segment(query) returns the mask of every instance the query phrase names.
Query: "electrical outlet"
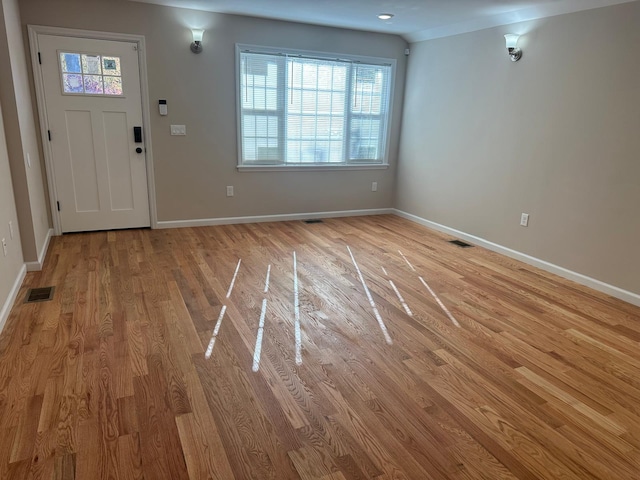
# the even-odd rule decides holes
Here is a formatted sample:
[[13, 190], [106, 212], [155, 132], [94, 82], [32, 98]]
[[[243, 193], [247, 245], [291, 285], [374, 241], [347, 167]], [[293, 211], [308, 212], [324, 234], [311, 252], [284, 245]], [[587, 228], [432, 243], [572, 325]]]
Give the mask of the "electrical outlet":
[[378, 183], [376, 182], [372, 182], [372, 184], [371, 188], [372, 192], [377, 192], [378, 188]]
[[12, 239], [14, 238], [14, 234], [13, 225], [12, 221], [9, 221], [9, 225], [10, 237]]
[[2, 238], [1, 243], [2, 241], [2, 245], [4, 256], [7, 256], [8, 254], [8, 250], [6, 240], [5, 238]]
[[520, 225], [524, 227], [528, 227], [529, 218], [529, 214], [525, 213], [522, 213], [521, 216]]
[[226, 189], [226, 193], [227, 197], [233, 197], [234, 195], [234, 187], [232, 186], [227, 186]]

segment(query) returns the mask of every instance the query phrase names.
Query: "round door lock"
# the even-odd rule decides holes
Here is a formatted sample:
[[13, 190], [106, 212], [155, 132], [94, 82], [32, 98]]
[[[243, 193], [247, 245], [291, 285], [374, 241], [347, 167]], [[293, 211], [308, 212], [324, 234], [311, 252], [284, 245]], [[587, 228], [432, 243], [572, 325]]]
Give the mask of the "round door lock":
[[141, 154], [143, 151], [144, 150], [140, 147], [137, 147], [136, 149], [136, 153]]

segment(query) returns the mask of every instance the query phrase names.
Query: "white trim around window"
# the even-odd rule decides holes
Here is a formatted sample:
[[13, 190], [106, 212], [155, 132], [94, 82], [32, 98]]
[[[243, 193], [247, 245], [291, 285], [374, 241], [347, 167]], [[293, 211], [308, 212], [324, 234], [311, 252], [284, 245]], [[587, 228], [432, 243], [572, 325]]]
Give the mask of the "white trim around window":
[[352, 170], [388, 168], [396, 63], [395, 59], [368, 57], [236, 44], [236, 90], [238, 158], [238, 171], [318, 170]]

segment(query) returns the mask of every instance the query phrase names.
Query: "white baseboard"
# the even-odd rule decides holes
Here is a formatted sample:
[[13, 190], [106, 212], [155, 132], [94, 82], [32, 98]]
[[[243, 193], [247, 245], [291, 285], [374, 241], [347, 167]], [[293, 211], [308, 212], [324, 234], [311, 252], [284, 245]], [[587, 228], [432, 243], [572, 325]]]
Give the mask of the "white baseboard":
[[37, 271], [41, 271], [43, 267], [44, 262], [50, 241], [54, 232], [53, 228], [48, 230], [46, 238], [40, 251], [38, 257], [38, 261], [34, 262], [27, 262], [26, 267], [28, 272]]
[[231, 217], [187, 220], [167, 221], [158, 221], [157, 228], [162, 229], [170, 228], [193, 227], [222, 225], [252, 223], [288, 221], [312, 219], [375, 215], [390, 214], [394, 214], [394, 209], [388, 208], [382, 209], [371, 209], [308, 213], [286, 214], [255, 216]]
[[17, 296], [17, 295], [26, 275], [26, 267], [27, 266], [23, 265], [20, 270], [10, 291], [8, 296], [5, 301], [0, 312], [0, 331], [1, 333], [8, 318]]
[[459, 238], [473, 244], [515, 259], [583, 285], [634, 305], [640, 306], [640, 295], [620, 288], [540, 259], [536, 258], [489, 241], [419, 217], [400, 210], [394, 209], [394, 214], [401, 217], [427, 227]]

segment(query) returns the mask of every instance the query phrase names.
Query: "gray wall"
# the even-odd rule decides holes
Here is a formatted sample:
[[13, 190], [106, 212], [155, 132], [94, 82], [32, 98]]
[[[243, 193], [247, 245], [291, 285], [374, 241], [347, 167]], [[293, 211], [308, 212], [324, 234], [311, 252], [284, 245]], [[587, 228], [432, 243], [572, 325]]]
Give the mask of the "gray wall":
[[[615, 6], [413, 44], [408, 69], [396, 199], [396, 208], [435, 222], [471, 234], [635, 293], [640, 293], [640, 221], [637, 210], [640, 203], [640, 55], [640, 1]], [[522, 33], [523, 59], [517, 63], [509, 62], [502, 37], [503, 33]], [[519, 227], [520, 212], [531, 214], [529, 228]]]
[[[158, 215], [159, 221], [381, 208], [392, 207], [396, 169], [406, 60], [404, 53], [407, 44], [400, 37], [244, 17], [201, 12], [116, 0], [23, 0], [20, 4], [23, 25], [35, 24], [146, 35], [150, 98], [152, 109], [152, 134]], [[390, 153], [391, 168], [385, 170], [310, 172], [237, 172], [235, 46], [240, 43], [393, 58], [398, 60]], [[195, 55], [190, 52], [190, 27], [206, 28], [203, 54]], [[169, 124], [186, 124], [187, 137], [170, 137]], [[160, 117], [157, 112], [157, 99], [168, 99], [169, 117]], [[226, 198], [226, 185], [235, 186], [235, 197]], [[371, 192], [371, 181], [378, 181], [378, 192]]]
[[[23, 258], [18, 227], [18, 220], [16, 211], [8, 156], [4, 131], [4, 124], [2, 114], [2, 109], [0, 106], [0, 238], [6, 239], [9, 254], [5, 257], [0, 246], [0, 332], [4, 325], [5, 317], [3, 310], [10, 307], [6, 302], [23, 266]], [[13, 222], [14, 232], [14, 238], [11, 240], [9, 222]]]
[[[37, 262], [39, 254], [45, 244], [50, 226], [48, 201], [44, 181], [44, 168], [39, 149], [39, 142], [37, 134], [30, 85], [31, 79], [27, 69], [27, 55], [19, 13], [18, 0], [0, 0], [0, 64], [4, 66], [0, 69], [0, 99], [3, 105], [5, 130], [13, 183], [20, 226], [22, 248], [26, 262]], [[31, 167], [27, 161], [27, 154], [31, 159]]]
[[[146, 35], [158, 212], [160, 221], [392, 207], [474, 235], [633, 292], [640, 293], [639, 258], [640, 226], [635, 209], [639, 203], [640, 153], [640, 61], [633, 51], [640, 45], [640, 2], [631, 3], [413, 44], [403, 108], [405, 73], [404, 41], [399, 37], [162, 7], [119, 0], [20, 0], [22, 25], [38, 24]], [[235, 42], [396, 58], [398, 62], [389, 170], [315, 172], [237, 173], [234, 47]], [[507, 59], [502, 33], [523, 32], [524, 60], [514, 64]], [[204, 53], [198, 56], [189, 53], [190, 27], [206, 27]], [[187, 124], [188, 137], [170, 137], [169, 124]], [[171, 115], [165, 118], [156, 114], [156, 101], [166, 97]], [[518, 224], [521, 211], [531, 214], [530, 227], [522, 228]], [[225, 185], [235, 185], [236, 197], [225, 198]], [[403, 126], [399, 163], [397, 153], [401, 117]], [[371, 181], [379, 181], [379, 192], [370, 192]]]

